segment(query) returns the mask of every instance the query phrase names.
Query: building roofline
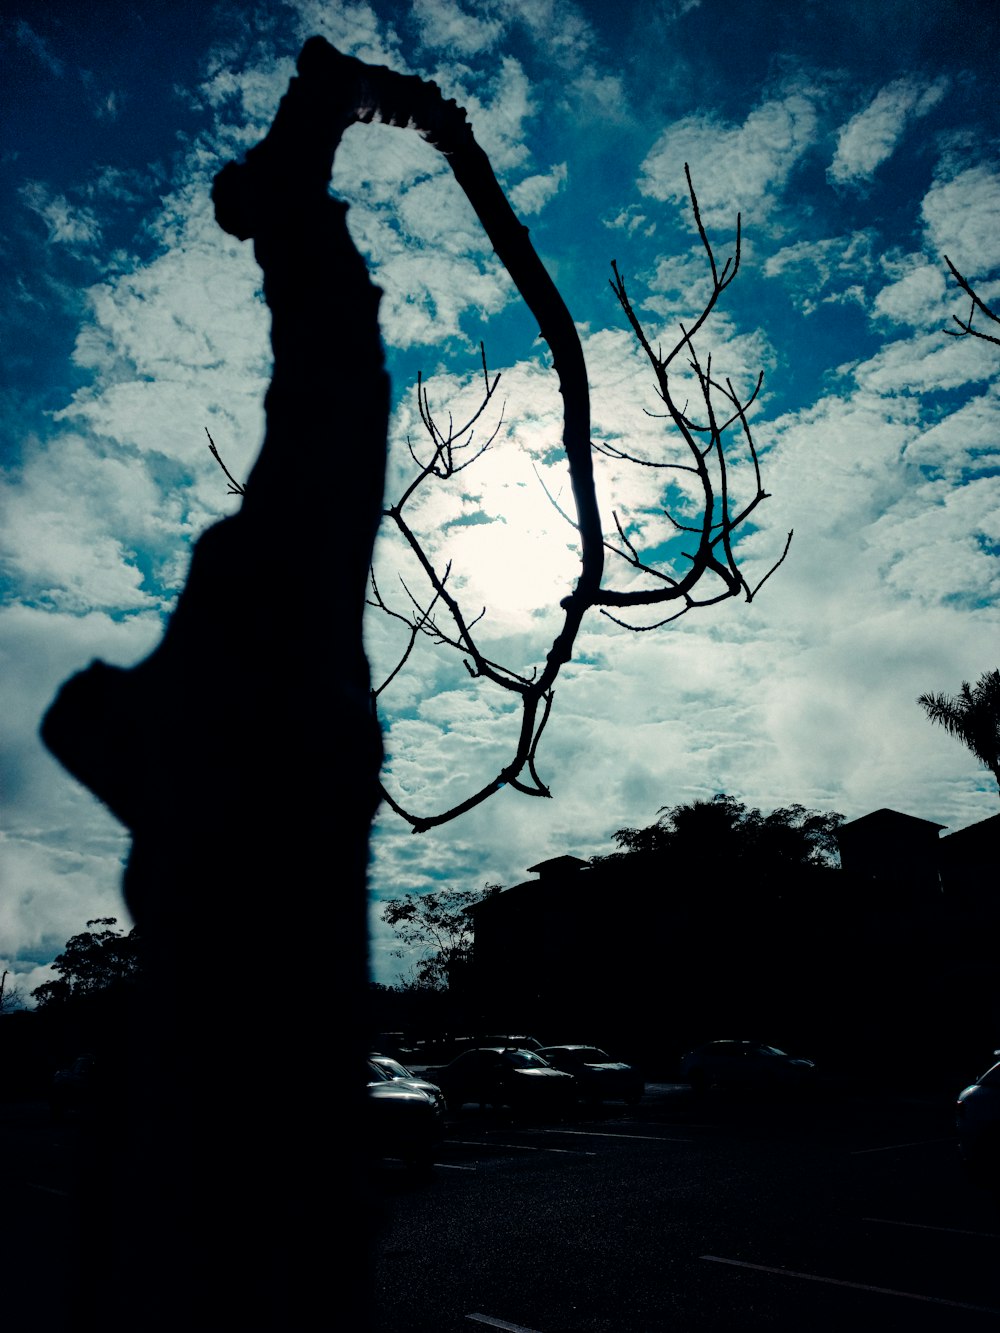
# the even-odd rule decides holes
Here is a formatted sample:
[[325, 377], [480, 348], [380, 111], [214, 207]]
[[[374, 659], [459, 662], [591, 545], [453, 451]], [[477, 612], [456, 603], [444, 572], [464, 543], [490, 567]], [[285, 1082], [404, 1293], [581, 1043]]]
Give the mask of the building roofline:
[[944, 829], [946, 825], [884, 807], [849, 821], [845, 821], [839, 828], [837, 833], [863, 825], [871, 821], [890, 822], [885, 818], [890, 816], [892, 821], [909, 823], [939, 830]]

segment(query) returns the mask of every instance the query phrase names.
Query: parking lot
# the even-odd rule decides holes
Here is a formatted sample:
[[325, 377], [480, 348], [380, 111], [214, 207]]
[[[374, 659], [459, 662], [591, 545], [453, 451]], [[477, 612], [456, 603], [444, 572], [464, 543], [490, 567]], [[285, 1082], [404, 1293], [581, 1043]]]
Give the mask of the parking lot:
[[[839, 1090], [798, 1098], [712, 1093], [699, 1098], [677, 1084], [654, 1083], [635, 1109], [615, 1102], [551, 1122], [468, 1106], [451, 1116], [430, 1171], [417, 1174], [390, 1160], [375, 1169], [372, 1185], [379, 1219], [374, 1255], [371, 1325], [378, 1333], [472, 1333], [477, 1328], [533, 1333], [696, 1333], [700, 1330], [974, 1330], [998, 1327], [1000, 1312], [997, 1272], [1000, 1209], [991, 1195], [968, 1184], [956, 1155], [951, 1093]], [[42, 1330], [68, 1327], [59, 1287], [68, 1244], [68, 1193], [72, 1126], [53, 1126], [40, 1106], [8, 1107], [2, 1117], [5, 1305], [9, 1321]], [[334, 1254], [337, 1199], [323, 1200]], [[331, 1314], [331, 1326], [352, 1326], [349, 1319]], [[345, 1151], [332, 1135], [331, 1154]]]
[[1000, 1314], [996, 1277], [1000, 1214], [993, 1197], [967, 1183], [956, 1155], [951, 1097], [945, 1094], [829, 1092], [805, 1100], [714, 1094], [699, 1098], [675, 1084], [652, 1084], [634, 1111], [618, 1103], [559, 1124], [529, 1123], [470, 1106], [452, 1118], [428, 1180], [416, 1180], [391, 1163], [379, 1175], [383, 1214], [376, 1252], [376, 1327], [379, 1331], [496, 1328], [545, 1333], [731, 1329], [837, 1330], [879, 1328], [952, 1330], [996, 1327]]

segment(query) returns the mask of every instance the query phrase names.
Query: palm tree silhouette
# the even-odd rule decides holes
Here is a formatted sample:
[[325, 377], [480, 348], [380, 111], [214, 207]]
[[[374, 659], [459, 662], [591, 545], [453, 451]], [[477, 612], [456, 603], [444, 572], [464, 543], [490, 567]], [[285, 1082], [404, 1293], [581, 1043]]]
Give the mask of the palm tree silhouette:
[[941, 724], [952, 735], [960, 739], [995, 777], [1000, 790], [1000, 668], [982, 675], [973, 688], [965, 681], [956, 696], [928, 693], [921, 695], [917, 701], [925, 710], [930, 719]]

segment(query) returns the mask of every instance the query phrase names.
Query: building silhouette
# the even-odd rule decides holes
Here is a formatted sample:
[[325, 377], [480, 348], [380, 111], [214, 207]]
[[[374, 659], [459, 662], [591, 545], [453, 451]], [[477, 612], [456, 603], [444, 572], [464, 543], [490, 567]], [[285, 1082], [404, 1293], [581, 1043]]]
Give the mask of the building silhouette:
[[930, 1074], [965, 1074], [1000, 1044], [1000, 977], [997, 964], [999, 814], [941, 838], [944, 825], [884, 808], [844, 824], [839, 831], [841, 867], [729, 865], [704, 847], [696, 857], [642, 852], [591, 863], [567, 854], [531, 866], [533, 876], [470, 908], [476, 925], [473, 958], [464, 987], [471, 1020], [484, 1030], [536, 1032], [546, 1041], [592, 1041], [670, 1073], [682, 1051], [703, 1040], [753, 1037], [851, 1069], [876, 1072], [919, 1060]]

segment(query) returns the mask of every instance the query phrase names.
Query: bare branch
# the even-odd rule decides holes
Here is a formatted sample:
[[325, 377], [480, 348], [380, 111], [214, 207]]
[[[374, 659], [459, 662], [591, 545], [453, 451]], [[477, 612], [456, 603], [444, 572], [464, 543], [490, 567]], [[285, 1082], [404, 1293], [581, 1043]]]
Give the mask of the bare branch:
[[[447, 586], [451, 564], [442, 577], [405, 517], [403, 508], [430, 478], [445, 484], [494, 442], [503, 422], [503, 411], [484, 444], [473, 443], [474, 430], [495, 395], [499, 376], [490, 376], [482, 344], [483, 397], [477, 408], [457, 427], [452, 412], [436, 415], [422, 375], [417, 382], [418, 412], [432, 451], [424, 462], [406, 441], [417, 470], [397, 502], [384, 510], [418, 562], [432, 590], [426, 605], [403, 584], [410, 605], [406, 613], [389, 611], [408, 626], [409, 636], [403, 657], [377, 694], [397, 675], [420, 634], [460, 653], [469, 675], [519, 695], [522, 714], [518, 740], [510, 762], [478, 790], [438, 815], [420, 815], [406, 810], [386, 792], [387, 803], [419, 832], [466, 813], [507, 785], [534, 797], [550, 795], [535, 766], [539, 743], [551, 712], [554, 680], [568, 659], [584, 612], [594, 606], [611, 622], [638, 633], [667, 625], [693, 610], [709, 607], [740, 594], [749, 602], [787, 557], [791, 533], [778, 560], [751, 589], [741, 571], [734, 547], [740, 528], [764, 499], [759, 456], [747, 415], [763, 388], [761, 374], [743, 399], [730, 380], [715, 376], [710, 355], [703, 363], [694, 341], [739, 270], [742, 227], [737, 217], [735, 252], [719, 265], [704, 225], [689, 168], [685, 167], [692, 211], [711, 274], [710, 294], [695, 319], [678, 324], [678, 336], [666, 352], [649, 338], [629, 296], [624, 278], [613, 260], [610, 285], [652, 370], [664, 413], [646, 413], [669, 423], [687, 457], [643, 458], [606, 441], [592, 445], [579, 434], [589, 416], [575, 331], [570, 339], [563, 312], [557, 315], [558, 369], [565, 408], [564, 437], [577, 506], [576, 519], [556, 500], [536, 467], [535, 472], [551, 505], [581, 538], [582, 572], [576, 588], [562, 603], [565, 618], [540, 671], [519, 672], [484, 655], [471, 632], [485, 612], [469, 618]], [[617, 513], [612, 513], [618, 541], [606, 539], [599, 531], [589, 463], [591, 449], [619, 462], [697, 479], [700, 517], [686, 524], [662, 506], [661, 515], [675, 533], [693, 537], [692, 549], [679, 554], [686, 567], [674, 573], [643, 557]], [[595, 532], [599, 545], [658, 586], [622, 591], [602, 587], [594, 548]], [[728, 436], [738, 430], [755, 485], [752, 494], [737, 506], [731, 494]], [[630, 624], [608, 609], [647, 606], [677, 602], [671, 613], [648, 626]], [[680, 355], [696, 384], [695, 407], [674, 398], [670, 368]], [[706, 575], [718, 580], [715, 590], [694, 591]], [[373, 581], [373, 604], [388, 610]], [[442, 623], [441, 614], [454, 624], [453, 632]], [[553, 344], [542, 321], [542, 336]]]
[[767, 572], [758, 582], [752, 590], [748, 591], [747, 600], [750, 601], [757, 593], [763, 585], [780, 566], [784, 561], [789, 551], [793, 535], [793, 530], [789, 530], [784, 547], [780, 557], [771, 567]]
[[211, 453], [228, 480], [228, 493], [244, 496], [246, 492], [244, 486], [237, 482], [224, 463], [212, 437], [206, 426], [205, 428], [209, 443], [209, 448]]
[[533, 465], [533, 470], [540, 485], [551, 505], [562, 518], [577, 532], [579, 532], [579, 526], [568, 513], [562, 508], [549, 489], [546, 483], [539, 472], [537, 466]]
[[983, 332], [973, 327], [973, 320], [977, 310], [983, 315], [994, 322], [1000, 324], [1000, 317], [981, 299], [968, 281], [959, 271], [946, 254], [945, 260], [955, 280], [971, 299], [970, 316], [964, 321], [957, 316], [952, 316], [953, 322], [958, 325], [958, 332], [947, 328], [943, 331], [950, 336], [957, 337], [971, 336], [980, 340], [1000, 345], [1000, 338]]

